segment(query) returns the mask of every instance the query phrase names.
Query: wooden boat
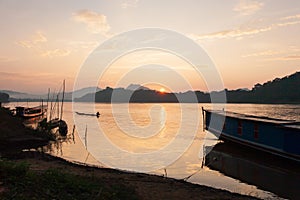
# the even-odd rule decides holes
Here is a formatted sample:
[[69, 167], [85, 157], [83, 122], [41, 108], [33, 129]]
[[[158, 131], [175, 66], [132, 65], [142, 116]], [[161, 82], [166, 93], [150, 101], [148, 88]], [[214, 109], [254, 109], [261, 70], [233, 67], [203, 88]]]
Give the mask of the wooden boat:
[[[210, 132], [214, 134], [219, 135], [221, 139], [228, 140], [252, 147], [260, 150], [268, 152], [300, 162], [300, 122], [289, 120], [274, 119], [274, 118], [254, 116], [222, 111], [212, 111], [203, 109], [203, 116], [204, 128]], [[212, 117], [215, 119], [221, 118], [225, 118], [224, 124], [222, 130], [218, 130], [211, 121]]]
[[34, 118], [44, 115], [46, 113], [47, 109], [42, 106], [33, 107], [29, 108], [31, 107], [23, 107], [19, 106], [17, 107], [16, 108], [16, 116], [23, 117], [21, 118], [27, 119]]
[[59, 118], [55, 118], [53, 119], [52, 119], [48, 122], [47, 127], [48, 125], [48, 129], [53, 129], [59, 127], [60, 118], [59, 120]]
[[59, 123], [59, 127], [58, 125], [59, 131], [59, 132], [62, 136], [66, 136], [68, 132], [68, 128], [67, 124], [64, 120], [60, 120]]
[[74, 112], [79, 115], [92, 116], [97, 116], [95, 117], [99, 118], [100, 114], [98, 111], [96, 114], [87, 113], [77, 112], [78, 111]]
[[[55, 103], [53, 107], [52, 105], [53, 99], [50, 103], [49, 114], [49, 119], [48, 117], [42, 120], [39, 124], [40, 127], [45, 130], [50, 131], [53, 129], [57, 129], [61, 136], [66, 136], [68, 132], [68, 127], [66, 121], [65, 122], [62, 118], [63, 114], [63, 109], [65, 90], [65, 79], [63, 82], [63, 90], [62, 94], [61, 107], [59, 105], [59, 94], [57, 94], [56, 102]], [[52, 118], [52, 114], [55, 109], [57, 112], [57, 116], [56, 118]], [[47, 108], [49, 105], [49, 100], [50, 90], [49, 88], [48, 93]]]
[[58, 132], [61, 134], [59, 135], [66, 136], [68, 132], [68, 127], [66, 122], [65, 121], [58, 118], [55, 118], [47, 122], [46, 118], [40, 122], [39, 125], [43, 128], [49, 131], [50, 130], [57, 128], [58, 128]]

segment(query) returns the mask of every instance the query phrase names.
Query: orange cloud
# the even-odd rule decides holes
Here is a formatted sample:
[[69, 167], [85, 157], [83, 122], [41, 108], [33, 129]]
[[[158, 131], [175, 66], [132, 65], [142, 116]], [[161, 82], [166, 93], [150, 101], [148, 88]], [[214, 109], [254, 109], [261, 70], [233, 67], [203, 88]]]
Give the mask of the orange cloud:
[[81, 10], [73, 14], [73, 18], [75, 21], [84, 23], [87, 25], [88, 29], [91, 33], [96, 33], [94, 34], [100, 33], [106, 36], [107, 36], [110, 29], [110, 26], [107, 21], [107, 17], [105, 15], [101, 14], [88, 10]]
[[296, 19], [300, 19], [300, 14], [296, 14], [298, 15], [294, 15], [281, 18], [281, 20], [287, 20]]
[[137, 4], [139, 0], [125, 0], [121, 3], [121, 7], [124, 9], [131, 7], [137, 7]]
[[59, 49], [55, 49], [53, 50], [47, 50], [41, 54], [43, 56], [52, 58], [50, 57], [62, 57], [66, 56], [70, 54], [70, 51], [69, 50]]
[[243, 37], [244, 36], [250, 36], [265, 32], [267, 32], [277, 28], [283, 27], [300, 24], [300, 20], [296, 21], [290, 21], [282, 23], [272, 24], [268, 26], [260, 28], [240, 28], [225, 30], [213, 33], [201, 35], [194, 34], [191, 36], [197, 40], [214, 39], [236, 38], [238, 39]]
[[284, 61], [293, 60], [300, 60], [300, 55], [290, 55], [288, 56], [283, 57], [281, 58], [276, 59], [278, 60], [286, 60]]
[[274, 26], [278, 27], [282, 27], [292, 25], [296, 25], [300, 23], [300, 21], [293, 21], [291, 22], [279, 23], [276, 25]]
[[268, 51], [264, 51], [256, 53], [248, 54], [241, 57], [247, 58], [248, 57], [252, 57], [267, 56], [271, 56], [280, 54], [283, 53], [278, 51], [266, 50]]
[[33, 35], [31, 40], [26, 40], [18, 41], [17, 44], [25, 48], [35, 48], [39, 46], [39, 44], [44, 43], [46, 43], [48, 40], [44, 34], [41, 32], [39, 31], [37, 32]]
[[70, 52], [69, 50], [61, 49], [48, 50], [46, 47], [47, 42], [48, 44], [48, 40], [47, 38], [42, 32], [38, 31], [33, 35], [31, 40], [24, 40], [18, 41], [15, 43], [24, 48], [31, 49], [38, 53], [40, 55], [44, 57], [57, 57], [66, 56], [70, 54]]
[[261, 9], [264, 5], [264, 3], [258, 1], [250, 0], [240, 0], [238, 4], [235, 6], [233, 10], [237, 12], [242, 15], [251, 15], [255, 13]]
[[215, 39], [234, 38], [238, 38], [240, 37], [254, 35], [262, 32], [266, 32], [271, 30], [272, 28], [270, 25], [269, 27], [261, 28], [255, 28], [239, 29], [225, 30], [217, 32], [204, 35], [194, 35], [194, 36], [197, 40], [210, 39]]

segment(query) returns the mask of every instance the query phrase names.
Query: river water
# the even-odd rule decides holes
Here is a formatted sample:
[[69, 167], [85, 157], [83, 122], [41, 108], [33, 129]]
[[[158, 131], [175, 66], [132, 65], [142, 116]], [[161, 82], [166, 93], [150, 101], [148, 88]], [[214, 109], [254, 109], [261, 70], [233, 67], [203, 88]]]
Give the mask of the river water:
[[[210, 186], [265, 199], [281, 199], [266, 188], [259, 188], [255, 183], [250, 184], [244, 181], [229, 177], [218, 171], [210, 169], [203, 165], [203, 155], [208, 152], [204, 151], [206, 146], [214, 145], [219, 141], [207, 133], [203, 131], [201, 108], [212, 108], [211, 104], [124, 104], [82, 103], [74, 103], [66, 102], [64, 106], [63, 119], [66, 120], [69, 128], [69, 139], [53, 144], [50, 149], [45, 150], [54, 155], [62, 157], [69, 160], [88, 164], [119, 169], [123, 170], [145, 172], [179, 179], [183, 179], [193, 183]], [[219, 108], [235, 112], [259, 116], [263, 116], [300, 121], [300, 105], [273, 105], [251, 104], [228, 104], [224, 105], [215, 105]], [[91, 114], [98, 112], [102, 113], [99, 118], [89, 115], [83, 115], [80, 113]], [[12, 107], [18, 105], [26, 106], [27, 103], [10, 103], [8, 106]], [[29, 103], [29, 106], [37, 104], [35, 103]], [[75, 125], [74, 134], [72, 134]]]

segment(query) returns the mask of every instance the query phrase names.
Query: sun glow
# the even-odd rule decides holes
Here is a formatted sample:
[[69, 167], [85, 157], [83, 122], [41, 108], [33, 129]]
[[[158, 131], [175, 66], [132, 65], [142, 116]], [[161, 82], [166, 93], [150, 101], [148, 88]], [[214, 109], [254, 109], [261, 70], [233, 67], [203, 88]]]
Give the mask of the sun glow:
[[160, 88], [159, 92], [161, 93], [165, 93], [166, 92], [165, 88]]

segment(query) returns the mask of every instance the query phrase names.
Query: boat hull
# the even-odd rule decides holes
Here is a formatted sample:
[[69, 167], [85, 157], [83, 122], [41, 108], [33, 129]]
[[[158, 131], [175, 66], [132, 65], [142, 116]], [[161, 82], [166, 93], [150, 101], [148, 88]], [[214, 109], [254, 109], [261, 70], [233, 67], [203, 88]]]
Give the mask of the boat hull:
[[43, 106], [40, 106], [32, 108], [20, 107], [16, 107], [16, 116], [20, 117], [24, 119], [28, 119], [35, 118], [42, 116], [47, 112], [47, 109], [42, 107]]
[[[204, 121], [205, 129], [215, 134], [219, 135], [221, 139], [228, 140], [252, 147], [260, 150], [269, 152], [278, 155], [299, 161], [300, 163], [300, 147], [299, 143], [300, 139], [300, 132], [297, 123], [278, 121], [278, 124], [274, 119], [270, 120], [266, 120], [264, 119], [260, 120], [256, 117], [248, 118], [229, 116], [225, 113], [203, 110], [204, 114]], [[212, 115], [217, 117], [221, 115], [225, 117], [224, 125], [222, 130], [218, 130], [210, 125]]]

